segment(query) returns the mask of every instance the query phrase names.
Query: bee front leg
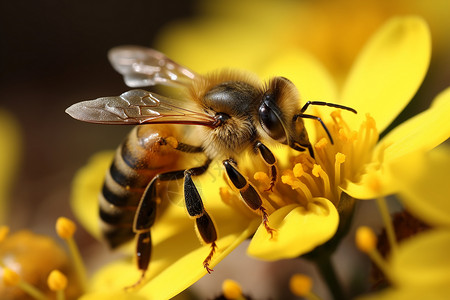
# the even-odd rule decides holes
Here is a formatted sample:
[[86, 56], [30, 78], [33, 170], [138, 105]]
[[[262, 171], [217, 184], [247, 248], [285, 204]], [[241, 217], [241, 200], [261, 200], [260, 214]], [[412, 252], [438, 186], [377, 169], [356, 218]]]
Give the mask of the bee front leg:
[[269, 168], [271, 180], [269, 188], [264, 191], [272, 191], [277, 179], [277, 174], [276, 159], [272, 152], [271, 152], [269, 148], [259, 141], [256, 141], [254, 147], [259, 153], [261, 157], [264, 161], [270, 168], [270, 170]]
[[262, 220], [265, 227], [267, 231], [273, 239], [273, 235], [276, 230], [270, 227], [268, 223], [268, 215], [265, 208], [262, 205], [262, 201], [260, 196], [253, 185], [253, 184], [248, 181], [245, 176], [241, 174], [239, 170], [235, 167], [233, 159], [227, 159], [222, 161], [229, 179], [233, 185], [239, 192], [246, 205], [253, 210], [260, 210], [262, 216]]
[[209, 267], [213, 256], [216, 250], [217, 231], [213, 222], [209, 215], [204, 208], [202, 200], [198, 191], [192, 179], [192, 176], [201, 174], [205, 172], [209, 165], [209, 161], [205, 166], [189, 169], [184, 172], [184, 192], [186, 207], [189, 215], [195, 219], [197, 229], [201, 238], [205, 244], [211, 244], [211, 249], [209, 254], [203, 262], [204, 269], [205, 268], [209, 274], [213, 270]]

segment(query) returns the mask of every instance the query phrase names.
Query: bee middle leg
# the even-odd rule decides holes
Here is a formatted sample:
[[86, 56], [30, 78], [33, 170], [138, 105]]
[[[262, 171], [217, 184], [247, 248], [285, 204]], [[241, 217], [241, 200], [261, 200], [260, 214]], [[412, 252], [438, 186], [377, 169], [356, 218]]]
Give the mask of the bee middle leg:
[[275, 157], [268, 147], [263, 144], [262, 142], [258, 141], [257, 140], [253, 148], [257, 150], [264, 161], [270, 168], [270, 175], [271, 179], [269, 188], [264, 191], [272, 191], [277, 179], [277, 174], [276, 159]]
[[203, 262], [204, 267], [209, 274], [212, 270], [210, 264], [217, 247], [216, 243], [217, 237], [217, 232], [214, 224], [208, 213], [206, 211], [199, 193], [191, 177], [203, 174], [208, 168], [210, 161], [209, 161], [203, 166], [190, 169], [184, 171], [184, 193], [186, 208], [189, 215], [195, 219], [197, 229], [201, 238], [205, 244], [211, 244], [211, 251]]
[[270, 227], [268, 223], [268, 215], [265, 208], [262, 205], [262, 201], [260, 196], [251, 182], [249, 182], [241, 172], [236, 168], [235, 163], [232, 159], [227, 159], [222, 162], [225, 168], [227, 175], [229, 179], [233, 185], [239, 192], [246, 205], [253, 210], [260, 210], [262, 217], [262, 221], [266, 230], [271, 236], [273, 239], [273, 235], [276, 230]]

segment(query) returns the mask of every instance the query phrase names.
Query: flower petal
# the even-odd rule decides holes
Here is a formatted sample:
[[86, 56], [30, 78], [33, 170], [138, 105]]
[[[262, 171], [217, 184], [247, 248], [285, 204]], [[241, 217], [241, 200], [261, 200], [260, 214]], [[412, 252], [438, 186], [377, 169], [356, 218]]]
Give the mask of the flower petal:
[[104, 151], [96, 154], [91, 157], [86, 165], [75, 174], [72, 186], [71, 204], [72, 210], [78, 220], [88, 232], [96, 238], [100, 238], [98, 207], [98, 196], [102, 186], [106, 172], [111, 164], [114, 155], [114, 151]]
[[361, 116], [370, 113], [375, 119], [380, 132], [390, 124], [393, 120], [404, 108], [419, 88], [428, 68], [431, 52], [431, 39], [428, 27], [423, 18], [413, 17], [401, 17], [393, 18], [372, 37], [357, 59], [344, 86], [342, 94], [342, 103], [356, 109]]
[[337, 97], [337, 89], [334, 81], [330, 74], [318, 60], [306, 52], [296, 49], [292, 49], [281, 52], [275, 57], [266, 63], [259, 73], [264, 78], [269, 78], [275, 76], [282, 76], [287, 78], [296, 85], [304, 102], [309, 100], [326, 101], [335, 101]]
[[[209, 253], [210, 245], [201, 246], [193, 229], [193, 221], [185, 217], [191, 223], [184, 222], [178, 223], [180, 226], [178, 234], [153, 246], [152, 260], [148, 274], [149, 281], [137, 294], [144, 295], [149, 299], [169, 299], [182, 291], [204, 276], [206, 272], [203, 266], [203, 261]], [[116, 290], [120, 291], [136, 282], [140, 274], [132, 260], [122, 260], [113, 263], [103, 268], [93, 277], [91, 289], [97, 292]], [[228, 227], [222, 227], [222, 234], [217, 242], [218, 252], [214, 255], [212, 263], [213, 267], [253, 233], [260, 222], [247, 223], [248, 228], [241, 228], [232, 221], [234, 215], [229, 215], [227, 220], [215, 219], [216, 223], [223, 225], [223, 221], [227, 221]], [[161, 221], [159, 225], [163, 226], [168, 222]], [[154, 232], [158, 231], [156, 224]]]
[[[411, 213], [428, 224], [435, 226], [445, 226], [450, 229], [450, 206], [448, 184], [450, 181], [450, 147], [443, 145], [426, 154], [418, 153], [414, 156], [407, 156], [404, 161], [396, 164], [392, 167], [394, 178], [399, 178], [398, 183], [400, 187], [400, 195], [402, 202]], [[417, 170], [411, 170], [411, 161], [414, 161], [414, 165]]]
[[274, 260], [297, 257], [310, 251], [327, 241], [333, 236], [337, 229], [339, 221], [339, 216], [335, 207], [330, 201], [324, 198], [314, 198], [313, 202], [309, 204], [308, 209], [294, 204], [280, 208], [269, 216], [269, 226], [277, 231], [272, 239], [263, 225], [259, 227], [251, 241], [247, 251], [249, 255], [266, 260]]
[[[167, 201], [167, 206], [157, 219], [151, 230], [153, 247], [152, 252], [152, 258], [147, 276], [150, 281], [138, 292], [152, 299], [167, 299], [172, 297], [188, 287], [207, 273], [202, 264], [212, 248], [209, 244], [202, 246], [194, 228], [194, 221], [188, 217], [182, 198], [183, 192], [173, 191]], [[225, 185], [222, 178], [215, 172], [215, 168], [211, 165], [211, 171], [195, 178], [196, 185], [204, 201], [205, 208], [215, 223], [218, 233], [217, 250], [211, 262], [212, 268], [254, 232], [261, 222], [260, 218], [249, 218], [237, 212], [231, 207], [224, 204], [219, 196], [218, 187]], [[93, 156], [87, 165], [78, 172], [74, 181], [72, 206], [81, 223], [93, 234], [99, 238], [98, 219], [98, 205], [97, 196], [102, 187], [103, 175], [108, 169], [113, 156], [113, 152], [102, 152]], [[96, 293], [110, 292], [114, 290], [121, 291], [124, 287], [131, 286], [140, 278], [140, 272], [130, 258], [112, 264], [100, 270], [95, 276], [92, 282], [91, 290]]]
[[390, 270], [392, 279], [397, 286], [401, 286], [408, 287], [412, 286], [417, 288], [422, 287], [432, 288], [445, 287], [450, 287], [450, 258], [448, 254], [450, 253], [450, 230], [438, 229], [440, 230], [432, 230], [420, 234], [404, 242], [399, 245], [398, 251], [394, 252], [391, 258]]
[[386, 147], [384, 158], [386, 163], [394, 162], [398, 158], [412, 152], [419, 151], [427, 151], [435, 147], [450, 137], [450, 122], [447, 121], [450, 114], [450, 89], [449, 87], [437, 96], [430, 108], [401, 124], [393, 130], [380, 142], [379, 146]]

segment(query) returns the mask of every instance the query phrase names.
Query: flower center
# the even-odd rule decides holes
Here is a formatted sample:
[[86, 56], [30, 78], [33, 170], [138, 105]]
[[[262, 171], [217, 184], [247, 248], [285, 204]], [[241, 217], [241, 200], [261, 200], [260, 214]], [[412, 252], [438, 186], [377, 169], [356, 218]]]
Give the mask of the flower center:
[[[361, 174], [364, 167], [371, 162], [374, 147], [378, 140], [378, 132], [373, 118], [367, 115], [358, 129], [352, 129], [342, 117], [339, 110], [330, 113], [331, 119], [326, 125], [334, 141], [332, 145], [319, 123], [316, 128], [318, 135], [317, 141], [314, 145], [315, 160], [311, 158], [308, 152], [298, 152], [292, 151], [289, 159], [290, 163], [286, 168], [280, 169], [281, 179], [272, 193], [268, 193], [266, 197], [274, 209], [290, 204], [296, 203], [306, 207], [316, 197], [326, 198], [337, 206], [341, 195], [341, 187], [345, 187], [347, 180], [356, 181]], [[267, 175], [262, 172], [257, 172], [254, 177], [262, 185], [267, 184]]]

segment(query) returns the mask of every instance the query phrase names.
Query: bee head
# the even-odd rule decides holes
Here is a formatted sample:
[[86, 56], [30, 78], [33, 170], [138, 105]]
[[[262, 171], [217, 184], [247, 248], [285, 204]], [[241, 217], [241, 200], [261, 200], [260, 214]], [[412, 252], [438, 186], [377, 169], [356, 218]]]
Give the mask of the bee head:
[[299, 95], [297, 89], [293, 83], [284, 77], [275, 77], [269, 81], [269, 83], [262, 94], [262, 98], [259, 106], [258, 115], [261, 127], [266, 134], [272, 139], [278, 142], [289, 146], [296, 150], [304, 151], [304, 148], [309, 146], [309, 139], [302, 120], [293, 121], [295, 115], [300, 109]]

